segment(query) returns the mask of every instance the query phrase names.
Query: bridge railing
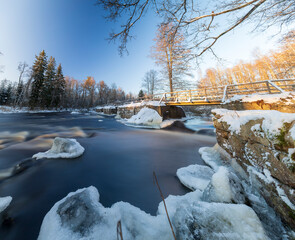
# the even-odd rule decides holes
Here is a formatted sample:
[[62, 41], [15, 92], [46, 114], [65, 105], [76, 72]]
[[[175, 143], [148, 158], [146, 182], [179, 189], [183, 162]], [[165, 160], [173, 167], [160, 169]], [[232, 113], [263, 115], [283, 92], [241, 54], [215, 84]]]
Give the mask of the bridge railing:
[[278, 79], [274, 80], [269, 80], [229, 85], [214, 87], [204, 87], [196, 89], [190, 90], [181, 91], [169, 92], [158, 94], [153, 95], [153, 99], [169, 103], [186, 103], [209, 102], [223, 102], [227, 99], [232, 97], [236, 95], [247, 95], [255, 93], [262, 94], [274, 94], [278, 93], [295, 91], [295, 79]]

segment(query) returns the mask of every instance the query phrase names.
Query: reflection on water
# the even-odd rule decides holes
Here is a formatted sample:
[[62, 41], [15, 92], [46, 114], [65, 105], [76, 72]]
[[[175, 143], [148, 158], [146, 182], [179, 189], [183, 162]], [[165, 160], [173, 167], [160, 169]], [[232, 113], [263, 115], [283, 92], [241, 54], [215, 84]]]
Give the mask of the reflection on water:
[[[117, 201], [126, 201], [154, 215], [161, 200], [157, 188], [153, 185], [152, 172], [156, 172], [165, 197], [170, 194], [177, 195], [185, 194], [188, 190], [181, 185], [175, 175], [177, 169], [195, 163], [204, 164], [197, 152], [198, 148], [204, 146], [214, 146], [215, 138], [204, 136], [200, 137], [195, 134], [178, 133], [159, 130], [155, 131], [131, 128], [122, 124], [111, 118], [104, 118], [102, 122], [98, 122], [98, 116], [78, 114], [74, 115], [63, 113], [21, 114], [0, 115], [0, 131], [7, 131], [14, 133], [25, 131], [30, 133], [23, 142], [16, 142], [0, 151], [0, 175], [9, 170], [12, 176], [0, 182], [0, 196], [13, 196], [13, 201], [1, 218], [11, 219], [0, 227], [0, 239], [36, 239], [44, 216], [54, 204], [69, 193], [78, 189], [92, 185], [99, 189], [101, 202], [105, 206], [110, 206]], [[85, 153], [77, 159], [61, 159], [32, 161], [31, 156], [38, 152], [48, 150], [51, 144], [52, 138], [58, 135], [69, 137], [74, 136], [85, 149]]]

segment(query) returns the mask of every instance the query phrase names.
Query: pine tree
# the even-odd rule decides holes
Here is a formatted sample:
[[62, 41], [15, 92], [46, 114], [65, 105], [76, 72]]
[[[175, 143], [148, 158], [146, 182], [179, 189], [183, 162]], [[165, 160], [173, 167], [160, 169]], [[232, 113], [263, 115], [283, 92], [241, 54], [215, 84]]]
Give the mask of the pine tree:
[[56, 77], [56, 65], [55, 58], [51, 57], [50, 58], [47, 67], [44, 77], [44, 82], [41, 91], [41, 101], [42, 107], [46, 107], [47, 108], [51, 106], [52, 100], [54, 96], [54, 84]]
[[62, 67], [60, 63], [57, 69], [53, 84], [53, 95], [51, 105], [55, 107], [57, 107], [60, 103], [65, 92], [65, 90], [66, 84], [65, 79], [62, 72]]
[[40, 99], [41, 91], [43, 87], [44, 79], [44, 74], [46, 70], [47, 66], [47, 57], [45, 52], [44, 50], [40, 52], [39, 56], [36, 56], [36, 59], [32, 68], [32, 76], [33, 80], [32, 82], [32, 86], [29, 104], [30, 108], [34, 109], [33, 108], [39, 105], [40, 107]]

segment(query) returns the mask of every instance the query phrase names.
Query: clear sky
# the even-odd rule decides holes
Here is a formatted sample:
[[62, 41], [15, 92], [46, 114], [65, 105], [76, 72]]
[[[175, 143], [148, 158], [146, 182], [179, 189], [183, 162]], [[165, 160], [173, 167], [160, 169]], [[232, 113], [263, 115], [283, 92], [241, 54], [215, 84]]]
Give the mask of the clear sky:
[[[4, 73], [0, 73], [0, 80], [5, 78], [16, 81], [18, 77], [17, 67], [19, 61], [26, 61], [30, 66], [39, 52], [44, 49], [48, 56], [55, 56], [57, 63], [62, 63], [64, 74], [83, 81], [87, 76], [93, 76], [97, 81], [104, 80], [108, 85], [115, 83], [126, 91], [138, 92], [141, 86], [141, 81], [145, 72], [155, 67], [153, 61], [149, 56], [158, 21], [154, 16], [148, 15], [139, 24], [135, 30], [136, 39], [132, 40], [128, 47], [129, 55], [120, 58], [116, 45], [105, 40], [116, 24], [105, 22], [103, 10], [94, 5], [95, 0], [0, 0], [0, 50], [3, 54], [0, 58], [0, 64], [5, 66]], [[241, 30], [237, 30], [222, 39], [215, 48], [219, 56], [227, 60], [230, 65], [241, 59], [248, 61], [251, 57], [254, 49], [258, 47], [264, 51], [273, 48], [275, 39], [269, 40], [270, 32], [255, 34], [249, 34], [247, 27]], [[208, 56], [204, 58], [203, 69], [217, 65], [214, 58]]]

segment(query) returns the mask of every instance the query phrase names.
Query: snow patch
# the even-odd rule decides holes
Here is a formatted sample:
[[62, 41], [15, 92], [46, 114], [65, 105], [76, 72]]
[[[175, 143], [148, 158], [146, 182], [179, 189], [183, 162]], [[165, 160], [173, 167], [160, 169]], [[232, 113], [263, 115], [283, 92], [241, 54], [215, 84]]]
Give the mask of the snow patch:
[[85, 149], [74, 139], [71, 139], [56, 137], [53, 142], [51, 149], [45, 152], [41, 152], [34, 155], [33, 154], [33, 158], [39, 159], [44, 158], [74, 158], [78, 157], [82, 155]]

